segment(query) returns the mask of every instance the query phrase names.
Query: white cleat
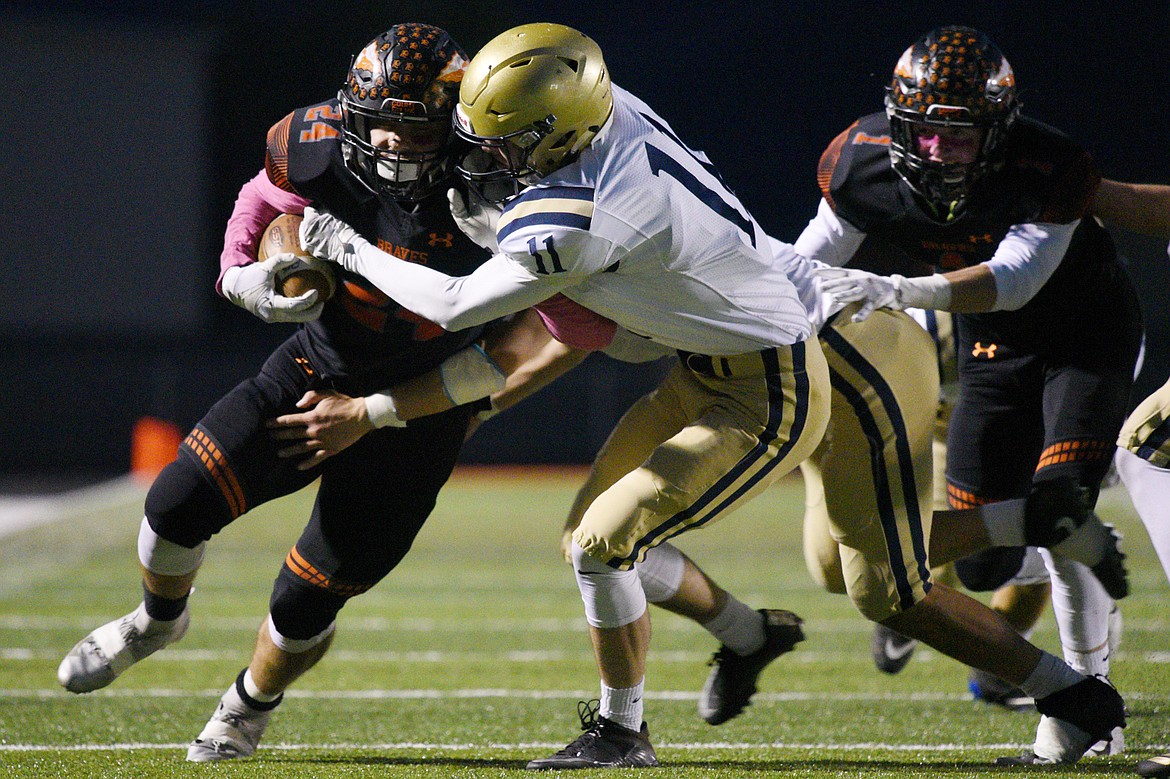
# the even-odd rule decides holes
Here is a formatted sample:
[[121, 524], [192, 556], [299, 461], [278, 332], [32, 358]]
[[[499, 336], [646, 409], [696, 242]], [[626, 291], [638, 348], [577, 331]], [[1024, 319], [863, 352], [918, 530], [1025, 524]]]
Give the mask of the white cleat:
[[153, 622], [145, 633], [139, 630], [136, 621], [143, 606], [138, 609], [93, 631], [73, 647], [58, 666], [57, 676], [60, 684], [72, 693], [87, 693], [107, 686], [132, 665], [166, 646], [179, 640], [186, 634], [190, 620], [190, 612], [186, 608], [177, 619], [169, 622]]
[[275, 709], [261, 710], [254, 709], [241, 698], [234, 683], [222, 697], [214, 713], [199, 735], [189, 746], [186, 759], [193, 762], [212, 762], [247, 757], [254, 753]]

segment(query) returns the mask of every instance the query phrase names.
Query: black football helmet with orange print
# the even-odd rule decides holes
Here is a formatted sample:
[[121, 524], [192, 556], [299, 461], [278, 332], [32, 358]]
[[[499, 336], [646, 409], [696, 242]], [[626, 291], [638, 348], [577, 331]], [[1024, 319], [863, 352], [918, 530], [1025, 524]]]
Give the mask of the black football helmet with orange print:
[[[931, 31], [914, 43], [900, 57], [885, 95], [885, 105], [891, 131], [890, 155], [894, 169], [912, 190], [937, 207], [952, 209], [967, 196], [973, 184], [1001, 164], [1004, 140], [1020, 109], [1013, 70], [1001, 51], [985, 34], [969, 27], [945, 26]], [[950, 127], [974, 127], [984, 130], [978, 157], [972, 164], [943, 163], [924, 159], [918, 152], [915, 140], [915, 126], [923, 124]]]
[[[370, 191], [396, 200], [417, 201], [443, 186], [452, 162], [451, 114], [457, 102], [460, 84], [469, 59], [464, 50], [443, 29], [420, 23], [398, 24], [368, 43], [352, 61], [345, 83], [338, 95], [342, 121], [341, 147], [346, 166]], [[425, 152], [375, 148], [370, 139], [371, 127], [386, 127], [431, 149]]]

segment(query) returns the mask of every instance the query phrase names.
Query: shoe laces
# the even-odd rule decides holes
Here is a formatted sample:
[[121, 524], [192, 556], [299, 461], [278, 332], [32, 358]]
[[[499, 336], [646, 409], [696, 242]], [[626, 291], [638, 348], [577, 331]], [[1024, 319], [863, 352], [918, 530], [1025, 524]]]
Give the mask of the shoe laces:
[[600, 699], [593, 699], [588, 701], [579, 701], [577, 705], [577, 711], [583, 733], [565, 747], [558, 751], [556, 755], [576, 756], [584, 745], [600, 738], [600, 730], [604, 723], [599, 719]]
[[125, 644], [128, 646], [136, 642], [142, 636], [134, 623], [134, 615], [131, 613], [120, 620], [118, 627], [119, 633]]
[[598, 720], [599, 718], [600, 702], [599, 698], [586, 701], [578, 701], [577, 707], [577, 711], [581, 724], [582, 731], [589, 731], [596, 728], [601, 724]]

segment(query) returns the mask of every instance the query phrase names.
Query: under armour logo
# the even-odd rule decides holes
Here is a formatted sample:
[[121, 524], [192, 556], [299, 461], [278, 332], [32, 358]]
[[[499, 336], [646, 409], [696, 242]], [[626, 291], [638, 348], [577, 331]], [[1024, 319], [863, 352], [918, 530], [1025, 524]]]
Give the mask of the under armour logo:
[[976, 342], [972, 351], [972, 357], [985, 357], [988, 359], [994, 359], [998, 345], [994, 343], [984, 347], [981, 342]]
[[453, 248], [454, 242], [454, 237], [452, 233], [447, 233], [441, 234], [434, 232], [428, 233], [428, 245], [432, 247], [442, 246], [446, 248]]
[[313, 376], [315, 372], [309, 361], [303, 357], [295, 357], [294, 360], [297, 365], [309, 376]]

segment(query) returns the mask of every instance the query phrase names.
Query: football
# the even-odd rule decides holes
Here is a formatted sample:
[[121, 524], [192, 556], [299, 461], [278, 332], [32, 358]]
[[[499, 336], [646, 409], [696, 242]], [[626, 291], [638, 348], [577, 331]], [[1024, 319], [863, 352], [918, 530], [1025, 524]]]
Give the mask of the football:
[[257, 252], [258, 260], [263, 261], [273, 256], [286, 253], [296, 254], [302, 259], [298, 264], [290, 266], [281, 272], [278, 279], [278, 288], [281, 295], [295, 297], [314, 289], [318, 290], [320, 299], [329, 300], [335, 291], [335, 278], [329, 263], [318, 259], [304, 251], [299, 242], [299, 228], [303, 218], [293, 214], [281, 214], [272, 221], [264, 231]]

